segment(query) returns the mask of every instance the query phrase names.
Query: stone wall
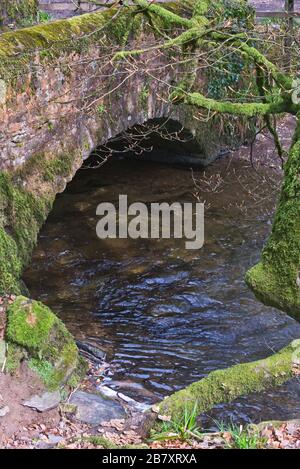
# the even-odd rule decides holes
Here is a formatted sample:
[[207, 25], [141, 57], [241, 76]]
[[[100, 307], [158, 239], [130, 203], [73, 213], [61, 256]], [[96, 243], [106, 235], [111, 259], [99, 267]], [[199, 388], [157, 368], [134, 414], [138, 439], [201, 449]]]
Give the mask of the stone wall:
[[[39, 0], [39, 8], [44, 11], [48, 12], [54, 18], [67, 18], [75, 15], [90, 12], [98, 11], [102, 8], [90, 2], [83, 0]], [[248, 0], [250, 4], [251, 4], [255, 7], [257, 11], [279, 11], [284, 10], [284, 0]], [[300, 11], [300, 2], [295, 2], [296, 11]], [[167, 0], [160, 0], [160, 2], [169, 1]], [[111, 2], [107, 0], [109, 4]], [[126, 2], [130, 4], [130, 1]]]
[[[53, 18], [67, 18], [71, 17], [75, 15], [87, 13], [96, 12], [104, 8], [98, 6], [91, 1], [83, 0], [39, 0], [39, 8], [44, 11], [48, 12]], [[160, 0], [161, 4], [170, 0]], [[128, 4], [132, 3], [130, 0], [126, 2]], [[109, 0], [107, 0], [107, 3], [113, 3]], [[102, 4], [106, 2], [103, 0]]]
[[[199, 149], [198, 156], [203, 165], [210, 163], [231, 141], [224, 122], [219, 129], [214, 120], [208, 123], [194, 119], [192, 109], [181, 106], [171, 106], [168, 99], [169, 89], [167, 85], [177, 80], [185, 72], [174, 66], [165, 66], [171, 62], [167, 54], [148, 54], [139, 64], [140, 69], [128, 74], [126, 62], [116, 61], [113, 65], [110, 61], [104, 69], [102, 60], [113, 48], [120, 49], [125, 27], [130, 29], [132, 47], [140, 47], [151, 42], [151, 31], [145, 32], [146, 24], [141, 28], [142, 15], [135, 16], [134, 23], [130, 24], [130, 7], [109, 24], [115, 14], [114, 10], [81, 16], [37, 26], [14, 32], [1, 34], [0, 39], [0, 89], [0, 169], [15, 169], [33, 156], [44, 152], [53, 154], [71, 152], [79, 148], [82, 158], [86, 158], [94, 148], [128, 128], [155, 118], [172, 117], [194, 134]], [[144, 73], [145, 61], [155, 70], [155, 77]], [[105, 38], [106, 44], [100, 43]]]
[[78, 0], [39, 0], [39, 8], [43, 11], [47, 12], [54, 18], [67, 18], [76, 15], [86, 13], [99, 11], [100, 8], [90, 2], [86, 2]]

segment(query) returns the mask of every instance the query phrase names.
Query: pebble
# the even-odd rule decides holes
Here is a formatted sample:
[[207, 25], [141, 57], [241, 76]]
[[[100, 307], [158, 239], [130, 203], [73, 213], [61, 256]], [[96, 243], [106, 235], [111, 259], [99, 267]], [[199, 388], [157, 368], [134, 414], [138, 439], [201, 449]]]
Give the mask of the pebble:
[[10, 412], [10, 410], [8, 406], [3, 406], [5, 407], [0, 408], [0, 417], [4, 417], [6, 415]]

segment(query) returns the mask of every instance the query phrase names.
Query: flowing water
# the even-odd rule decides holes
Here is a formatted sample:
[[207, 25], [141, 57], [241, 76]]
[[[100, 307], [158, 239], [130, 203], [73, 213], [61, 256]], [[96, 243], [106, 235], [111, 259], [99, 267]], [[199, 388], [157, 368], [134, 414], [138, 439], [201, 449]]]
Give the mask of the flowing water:
[[[256, 262], [270, 229], [272, 215], [278, 192], [274, 188], [271, 176], [256, 172], [248, 163], [240, 159], [224, 158], [216, 162], [205, 172], [167, 166], [144, 161], [132, 161], [115, 157], [101, 168], [80, 170], [64, 193], [58, 196], [53, 209], [42, 231], [30, 266], [24, 274], [24, 279], [33, 297], [42, 300], [55, 310], [78, 340], [91, 342], [106, 351], [112, 366], [112, 375], [106, 378], [107, 384], [143, 402], [154, 402], [219, 368], [266, 357], [300, 336], [300, 324], [281, 311], [262, 305], [246, 287], [243, 278], [247, 268]], [[129, 202], [179, 202], [200, 200], [206, 202], [205, 223], [205, 246], [199, 251], [186, 250], [184, 240], [99, 240], [96, 235], [96, 206], [104, 201], [117, 203], [119, 194], [128, 194]], [[299, 388], [298, 383], [292, 382], [281, 389], [239, 400], [235, 408], [239, 413], [237, 420], [272, 418], [283, 417], [300, 417]], [[209, 428], [209, 418], [228, 417], [234, 410], [229, 406], [219, 406], [205, 422]]]

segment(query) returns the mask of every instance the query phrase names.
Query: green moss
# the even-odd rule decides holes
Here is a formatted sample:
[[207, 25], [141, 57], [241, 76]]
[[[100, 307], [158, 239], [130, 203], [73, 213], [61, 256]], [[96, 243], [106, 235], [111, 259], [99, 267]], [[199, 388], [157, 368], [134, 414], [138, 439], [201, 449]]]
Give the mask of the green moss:
[[141, 109], [145, 111], [148, 111], [148, 102], [150, 91], [149, 92], [149, 87], [145, 84], [139, 94], [138, 99], [138, 103]]
[[241, 115], [251, 118], [260, 115], [275, 113], [282, 113], [288, 110], [288, 104], [283, 100], [279, 100], [273, 103], [232, 103], [228, 101], [220, 101], [208, 98], [201, 94], [196, 92], [186, 94], [184, 90], [178, 89], [171, 94], [171, 98], [174, 103], [178, 103], [183, 102], [187, 104], [225, 114]]
[[105, 438], [104, 437], [91, 435], [91, 436], [84, 437], [83, 440], [88, 442], [94, 445], [95, 446], [100, 446], [105, 449], [117, 449], [119, 448], [118, 445], [117, 445], [111, 441]]
[[104, 449], [146, 449], [150, 448], [145, 444], [135, 445], [130, 444], [126, 445], [117, 445], [110, 440], [101, 436], [91, 435], [84, 437], [81, 440], [88, 442], [94, 445], [94, 446], [98, 446]]
[[20, 293], [22, 290], [19, 280], [22, 270], [30, 258], [31, 251], [36, 243], [38, 231], [51, 207], [52, 201], [47, 198], [36, 197], [26, 189], [7, 172], [0, 172], [0, 293]]
[[73, 155], [63, 155], [51, 161], [45, 161], [44, 166], [43, 177], [45, 181], [54, 181], [58, 176], [65, 177], [69, 176], [72, 170], [72, 166], [74, 158]]
[[56, 316], [52, 313], [50, 309], [45, 306], [41, 303], [26, 299], [27, 298], [21, 296], [8, 308], [8, 321], [6, 333], [9, 340], [27, 348], [31, 354], [44, 354], [44, 350], [48, 350], [49, 345], [48, 342], [50, 333], [57, 321]]
[[207, 377], [172, 395], [164, 400], [160, 405], [160, 412], [170, 415], [174, 418], [179, 415], [182, 415], [187, 408], [191, 412], [196, 405], [197, 414], [208, 411], [215, 405], [219, 403], [229, 402], [240, 396], [246, 395], [253, 392], [259, 392], [272, 387], [277, 386], [282, 384], [292, 377], [293, 354], [300, 348], [300, 341], [297, 340], [277, 353], [265, 359], [254, 362], [246, 363], [238, 365], [222, 370], [218, 370], [210, 373]]
[[191, 27], [194, 23], [189, 19], [183, 16], [179, 16], [175, 11], [181, 12], [182, 6], [181, 8], [180, 2], [171, 2], [165, 6], [155, 4], [151, 4], [146, 0], [136, 0], [136, 4], [140, 6], [142, 9], [148, 13], [151, 13], [158, 17], [163, 21], [166, 26], [171, 27], [178, 26]]
[[299, 319], [300, 315], [300, 181], [299, 177], [300, 171], [300, 140], [298, 140], [298, 133], [300, 130], [296, 130], [295, 143], [290, 152], [288, 160], [285, 166], [285, 172], [282, 190], [272, 229], [271, 235], [263, 251], [261, 262], [247, 273], [246, 277], [246, 281], [260, 299], [266, 303], [280, 308], [288, 312], [295, 317]]
[[22, 268], [22, 263], [18, 255], [18, 249], [16, 243], [6, 232], [4, 228], [0, 228], [0, 260], [1, 258], [0, 267], [0, 293], [10, 292], [13, 293], [20, 293], [21, 289], [19, 282], [19, 278], [21, 274]]
[[36, 359], [37, 358], [32, 358], [28, 361], [28, 365], [31, 370], [32, 370], [38, 375], [45, 385], [47, 389], [51, 390], [57, 388], [57, 387], [59, 383], [58, 383], [53, 379], [54, 369], [53, 365], [49, 361]]
[[56, 389], [67, 382], [75, 371], [77, 380], [81, 378], [85, 370], [83, 359], [79, 357], [77, 346], [72, 336], [61, 321], [57, 317], [48, 307], [39, 302], [30, 300], [20, 295], [7, 310], [7, 316], [6, 339], [8, 343], [22, 347], [28, 355], [30, 368], [34, 370], [43, 381], [46, 387], [51, 390]]
[[207, 0], [199, 0], [197, 1], [196, 1], [193, 13], [193, 16], [198, 17], [196, 16], [201, 16], [207, 14], [209, 7], [210, 2]]
[[78, 357], [78, 361], [76, 369], [69, 379], [68, 380], [66, 384], [72, 389], [76, 389], [86, 374], [88, 370], [88, 365], [84, 358], [83, 357], [79, 355]]
[[115, 19], [111, 24], [109, 30], [110, 34], [117, 43], [122, 46], [126, 44], [130, 33], [132, 31], [132, 27], [134, 19], [133, 9], [126, 9], [123, 14], [118, 15]]
[[80, 383], [82, 381], [83, 375], [75, 372], [66, 380], [66, 372], [69, 376], [70, 367], [76, 369], [74, 365], [74, 356], [78, 357], [77, 356], [77, 351], [74, 347], [69, 347], [69, 355], [67, 359], [65, 355], [65, 350], [62, 354], [61, 359], [61, 364], [63, 365], [58, 367], [54, 365], [49, 361], [35, 358], [31, 358], [28, 362], [29, 368], [36, 372], [48, 390], [54, 390], [59, 388], [63, 383], [72, 388], [76, 388]]
[[[101, 116], [107, 112], [106, 108], [104, 104], [100, 104], [97, 108], [97, 113], [100, 117]], [[89, 149], [89, 144], [87, 141], [87, 143]]]
[[7, 348], [7, 358], [5, 366], [5, 371], [8, 373], [14, 374], [18, 369], [21, 361], [27, 356], [26, 351], [21, 347], [13, 343], [8, 343]]
[[[7, 293], [19, 294], [24, 290], [20, 282], [20, 278], [23, 269], [30, 260], [31, 253], [36, 243], [39, 230], [51, 209], [54, 199], [46, 184], [54, 184], [58, 179], [69, 177], [72, 172], [73, 165], [77, 163], [78, 153], [72, 154], [62, 154], [56, 158], [50, 159], [43, 154], [33, 156], [19, 169], [15, 171], [13, 175], [7, 172], [0, 172], [0, 294]], [[39, 191], [45, 185], [44, 193], [35, 194], [26, 187], [32, 189], [30, 182], [31, 178], [40, 180]]]
[[54, 158], [50, 155], [47, 155], [43, 153], [38, 153], [31, 156], [26, 162], [26, 163], [16, 170], [14, 178], [15, 181], [20, 180], [29, 179], [36, 174], [42, 181], [53, 182], [58, 177], [68, 177], [72, 171], [73, 165], [76, 159], [76, 154], [68, 154], [62, 153]]

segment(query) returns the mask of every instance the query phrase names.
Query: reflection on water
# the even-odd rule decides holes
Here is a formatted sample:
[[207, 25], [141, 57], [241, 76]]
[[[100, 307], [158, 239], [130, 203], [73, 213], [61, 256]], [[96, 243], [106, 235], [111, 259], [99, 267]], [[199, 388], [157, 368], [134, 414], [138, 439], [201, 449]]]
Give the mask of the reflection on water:
[[[41, 233], [31, 264], [24, 277], [33, 297], [41, 299], [55, 310], [79, 340], [89, 340], [107, 352], [115, 370], [109, 384], [138, 399], [152, 402], [206, 375], [209, 371], [235, 364], [265, 357], [300, 336], [300, 324], [281, 312], [265, 306], [258, 302], [244, 284], [243, 277], [247, 268], [256, 262], [269, 230], [275, 197], [273, 189], [262, 183], [259, 175], [243, 161], [227, 159], [217, 162], [204, 173], [197, 170], [193, 176], [199, 181], [195, 189], [190, 170], [139, 161], [135, 162], [115, 159], [98, 169], [80, 171], [64, 193], [57, 198], [53, 211]], [[117, 202], [119, 194], [128, 194], [129, 202], [192, 201], [194, 191], [206, 205], [205, 246], [199, 251], [186, 251], [182, 240], [99, 240], [95, 233], [97, 218], [95, 214], [97, 205], [103, 201]], [[252, 404], [248, 399], [246, 404], [262, 415], [265, 404], [254, 396]], [[300, 413], [300, 409], [295, 403], [293, 410]], [[268, 406], [272, 400], [272, 396], [268, 398]]]

